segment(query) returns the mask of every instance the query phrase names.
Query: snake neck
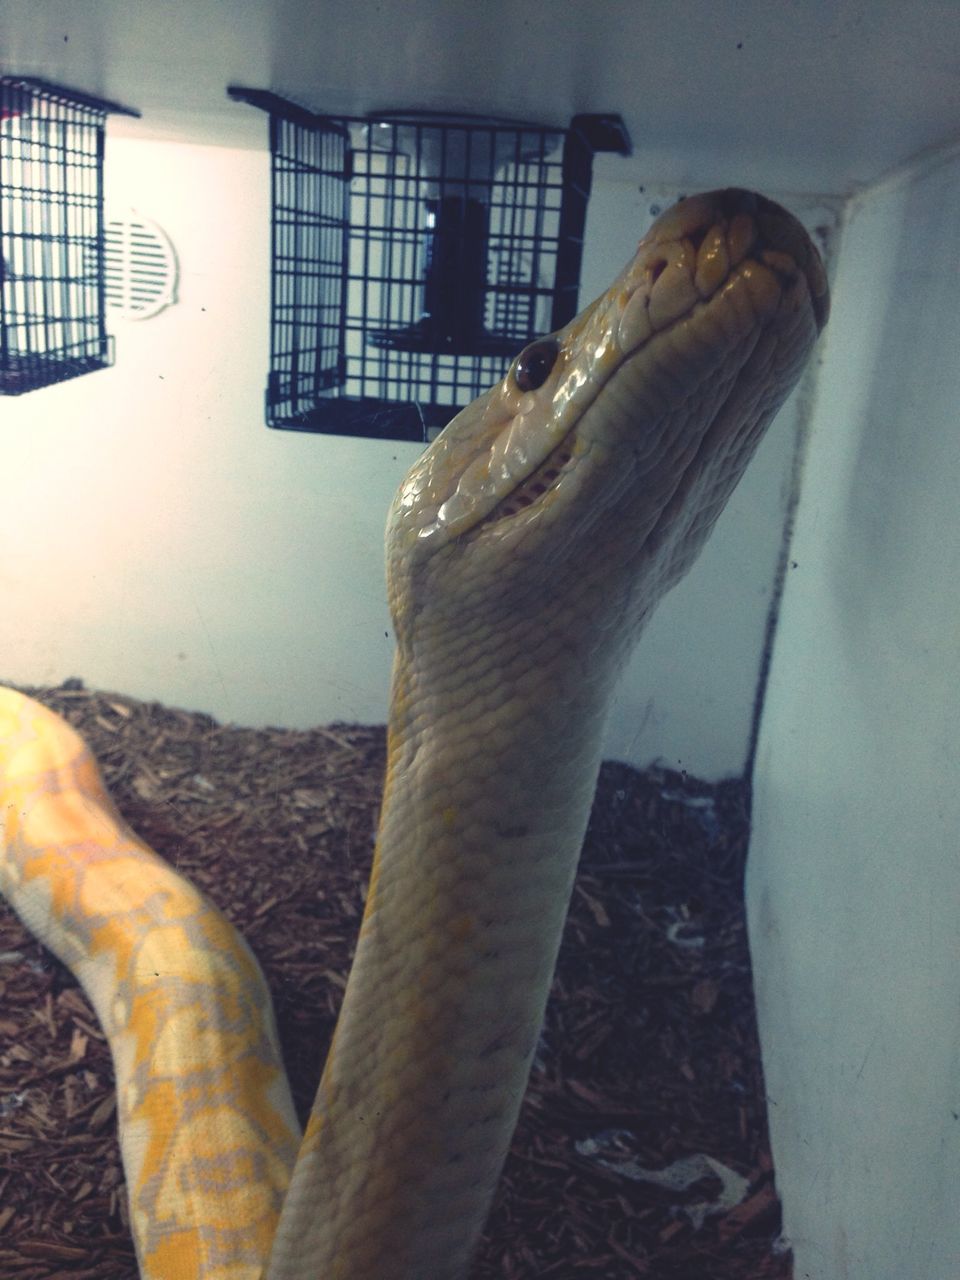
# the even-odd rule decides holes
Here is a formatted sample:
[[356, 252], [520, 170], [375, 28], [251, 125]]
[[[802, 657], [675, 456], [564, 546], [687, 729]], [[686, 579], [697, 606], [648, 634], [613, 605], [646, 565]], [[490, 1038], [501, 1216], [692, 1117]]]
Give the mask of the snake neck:
[[[437, 670], [428, 679], [400, 657], [395, 668], [387, 778], [375, 859], [361, 934], [334, 1040], [278, 1233], [274, 1255], [309, 1257], [315, 1274], [384, 1280], [457, 1280], [465, 1274], [509, 1146], [536, 1047], [598, 769], [605, 700], [598, 682], [572, 680], [567, 698], [556, 666], [548, 679], [540, 663], [501, 662], [494, 680], [473, 667], [461, 687], [489, 689], [466, 703]], [[275, 1270], [271, 1280], [299, 1277], [300, 1272]], [[428, 707], [418, 691], [432, 689]]]

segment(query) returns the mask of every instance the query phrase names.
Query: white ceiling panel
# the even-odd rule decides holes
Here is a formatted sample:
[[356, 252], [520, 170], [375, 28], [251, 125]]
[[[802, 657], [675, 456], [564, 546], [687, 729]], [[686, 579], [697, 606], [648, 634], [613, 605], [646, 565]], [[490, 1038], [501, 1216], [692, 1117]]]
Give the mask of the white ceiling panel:
[[390, 107], [474, 111], [563, 125], [578, 111], [616, 111], [624, 116], [635, 145], [635, 160], [615, 171], [667, 182], [765, 180], [771, 187], [843, 195], [930, 147], [944, 145], [960, 134], [960, 4], [953, 0], [714, 0], [577, 0], [349, 0], [0, 0], [0, 61], [5, 72], [39, 75], [140, 108], [143, 120], [113, 127], [149, 136], [262, 147], [266, 129], [260, 113], [227, 100], [223, 89], [229, 81], [286, 93], [321, 111], [360, 113]]

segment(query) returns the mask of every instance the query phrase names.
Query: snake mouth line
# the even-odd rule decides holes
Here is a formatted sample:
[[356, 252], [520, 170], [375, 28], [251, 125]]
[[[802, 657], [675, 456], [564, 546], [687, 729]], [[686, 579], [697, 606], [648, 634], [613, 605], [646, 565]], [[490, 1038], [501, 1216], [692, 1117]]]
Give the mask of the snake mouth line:
[[535, 470], [492, 509], [487, 518], [486, 525], [509, 517], [528, 509], [540, 500], [557, 485], [563, 472], [572, 462], [576, 430], [575, 426]]

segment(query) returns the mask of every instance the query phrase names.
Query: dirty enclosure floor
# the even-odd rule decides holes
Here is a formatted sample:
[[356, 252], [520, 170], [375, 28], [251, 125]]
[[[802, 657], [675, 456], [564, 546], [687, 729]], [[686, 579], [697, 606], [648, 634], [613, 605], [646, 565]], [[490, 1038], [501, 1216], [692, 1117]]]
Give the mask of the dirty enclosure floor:
[[[779, 1244], [780, 1214], [772, 1174], [742, 898], [749, 801], [744, 783], [708, 785], [663, 768], [642, 772], [610, 762], [603, 767], [541, 1042], [514, 1143], [471, 1280], [535, 1280], [584, 1276], [602, 1280], [790, 1280], [790, 1258]], [[258, 955], [272, 991], [288, 1071], [301, 1118], [309, 1107], [336, 1016], [363, 903], [384, 764], [385, 730], [339, 724], [309, 731], [223, 727], [207, 716], [87, 690], [73, 680], [59, 689], [29, 690], [74, 722], [92, 746], [123, 814], [143, 838], [200, 886], [242, 930]], [[116, 1142], [110, 1056], [89, 1005], [67, 971], [29, 937], [5, 906], [0, 906], [0, 1274], [7, 1280], [134, 1280], [136, 1275]]]

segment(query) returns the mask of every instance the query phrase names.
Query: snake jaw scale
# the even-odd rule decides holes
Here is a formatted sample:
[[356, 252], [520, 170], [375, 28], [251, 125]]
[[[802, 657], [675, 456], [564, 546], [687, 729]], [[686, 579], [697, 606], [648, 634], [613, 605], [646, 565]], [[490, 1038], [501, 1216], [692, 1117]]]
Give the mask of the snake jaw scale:
[[751, 215], [746, 213], [738, 213], [733, 216], [727, 230], [727, 246], [729, 262], [731, 267], [736, 267], [742, 262], [756, 241], [757, 231], [756, 223]]
[[756, 261], [751, 261], [742, 267], [740, 277], [745, 285], [757, 318], [771, 317], [778, 309], [782, 295], [782, 291], [778, 275], [768, 266]]
[[617, 341], [620, 351], [626, 354], [642, 345], [653, 334], [653, 325], [649, 314], [647, 294], [637, 288], [623, 307], [617, 331]]
[[709, 299], [727, 278], [730, 268], [730, 264], [726, 238], [721, 227], [715, 224], [703, 239], [698, 250], [694, 284], [701, 299]]
[[653, 330], [659, 331], [691, 310], [699, 299], [693, 278], [696, 257], [688, 240], [680, 240], [662, 247], [656, 263], [660, 268], [649, 289], [648, 311]]

